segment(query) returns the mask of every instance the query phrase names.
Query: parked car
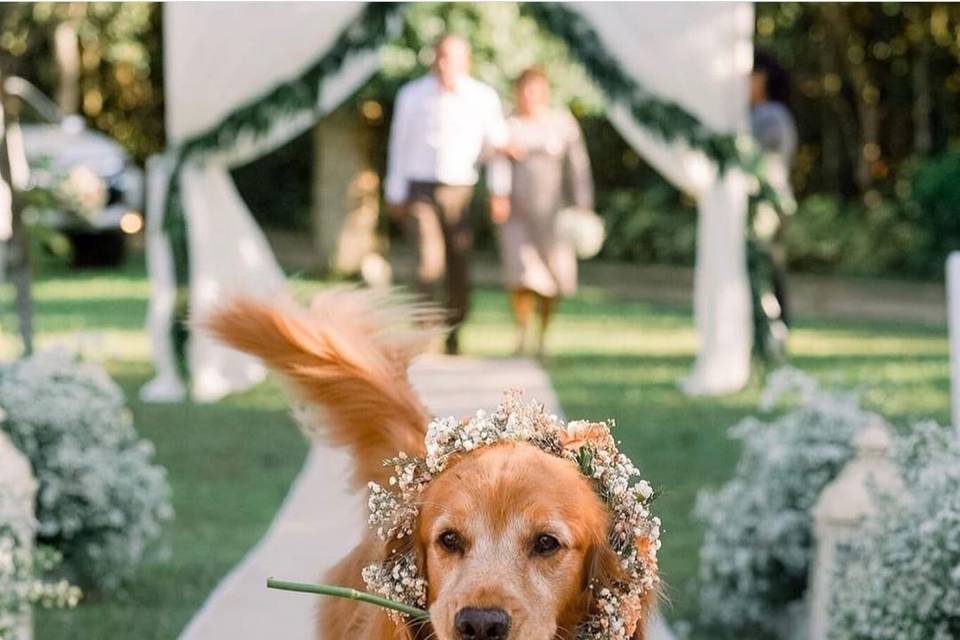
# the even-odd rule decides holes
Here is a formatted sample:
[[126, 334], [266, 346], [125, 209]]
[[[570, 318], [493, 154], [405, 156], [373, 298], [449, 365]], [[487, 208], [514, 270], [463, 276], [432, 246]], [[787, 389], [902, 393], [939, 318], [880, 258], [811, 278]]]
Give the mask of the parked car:
[[[126, 254], [127, 235], [137, 233], [143, 226], [144, 174], [118, 142], [106, 135], [88, 128], [81, 116], [62, 116], [50, 100], [29, 83], [18, 78], [9, 78], [4, 88], [24, 99], [40, 117], [40, 122], [20, 124], [23, 151], [29, 168], [28, 194], [32, 191], [35, 197], [26, 199], [30, 202], [29, 221], [58, 230], [68, 238], [72, 247], [72, 261], [75, 266], [114, 265], [122, 263]], [[12, 92], [9, 80], [20, 81], [15, 83]]]

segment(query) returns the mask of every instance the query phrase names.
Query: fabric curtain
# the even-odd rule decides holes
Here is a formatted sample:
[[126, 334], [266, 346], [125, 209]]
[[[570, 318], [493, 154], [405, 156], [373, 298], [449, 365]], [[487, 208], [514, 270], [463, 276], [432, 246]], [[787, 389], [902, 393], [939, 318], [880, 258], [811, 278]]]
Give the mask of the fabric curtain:
[[[274, 4], [254, 3], [169, 3], [164, 5], [167, 124], [172, 147], [215, 126], [239, 107], [267, 93], [281, 81], [293, 77], [328, 50], [335, 38], [357, 18], [365, 4], [339, 2]], [[753, 9], [749, 3], [581, 3], [571, 5], [596, 31], [625, 71], [654, 94], [675, 101], [718, 132], [745, 133], [747, 126], [748, 77], [752, 56]], [[692, 393], [721, 393], [741, 387], [747, 381], [752, 340], [751, 308], [745, 256], [746, 178], [732, 171], [721, 177], [711, 160], [681, 143], [668, 144], [643, 129], [621, 105], [610, 105], [609, 116], [626, 140], [673, 184], [698, 199], [699, 218], [694, 313], [699, 344], [697, 358], [685, 388]], [[229, 293], [264, 293], [283, 286], [282, 273], [230, 178], [228, 168], [262, 156], [314, 124], [318, 115], [336, 107], [378, 69], [377, 52], [350, 57], [336, 77], [325, 82], [317, 111], [290, 113], [270, 124], [268, 132], [190, 162], [184, 169], [181, 182], [190, 242], [191, 315], [197, 319]], [[158, 371], [150, 396], [177, 395], [170, 340], [174, 292], [172, 265], [162, 234], [162, 194], [148, 210], [148, 258], [153, 288], [149, 323]], [[192, 332], [189, 357], [195, 397], [211, 401], [259, 380], [265, 374], [254, 360], [221, 347], [199, 332]], [[157, 162], [148, 180], [163, 185], [167, 167]]]
[[175, 312], [177, 288], [172, 248], [163, 228], [163, 216], [172, 167], [171, 159], [160, 154], [149, 158], [146, 164], [146, 251], [147, 267], [150, 278], [150, 295], [145, 326], [152, 347], [155, 376], [141, 388], [139, 392], [141, 399], [150, 402], [172, 402], [180, 400], [186, 395], [186, 388], [179, 374], [171, 332]]
[[[173, 146], [216, 125], [238, 107], [266, 93], [283, 79], [296, 77], [303, 68], [323, 55], [341, 32], [361, 13], [363, 3], [286, 3], [280, 7], [270, 3], [171, 3], [164, 5], [167, 118], [167, 131]], [[373, 51], [350, 58], [334, 77], [325, 80], [316, 110], [288, 112], [259, 136], [243, 136], [231, 146], [186, 162], [179, 173], [184, 216], [187, 220], [191, 318], [201, 319], [232, 294], [269, 296], [285, 288], [284, 277], [263, 234], [234, 186], [228, 170], [269, 153], [314, 125], [319, 117], [338, 106], [378, 69], [378, 53]], [[147, 321], [157, 374], [140, 392], [144, 400], [173, 401], [185, 396], [185, 387], [177, 372], [171, 336], [176, 288], [169, 242], [163, 235], [164, 197], [172, 169], [169, 158], [152, 162], [148, 168], [148, 182], [156, 188], [148, 203], [148, 261], [152, 289]], [[187, 352], [193, 398], [200, 401], [214, 401], [261, 381], [267, 372], [256, 359], [223, 346], [199, 330], [193, 330]]]
[[[746, 3], [581, 3], [572, 5], [590, 23], [624, 70], [655, 95], [675, 101], [718, 133], [745, 134], [748, 129], [748, 85], [752, 59], [753, 7]], [[698, 199], [697, 255], [694, 282], [694, 323], [699, 345], [695, 365], [682, 387], [691, 394], [721, 394], [741, 388], [748, 380], [752, 343], [751, 303], [746, 263], [746, 239], [747, 179], [734, 170], [721, 177], [713, 161], [682, 143], [669, 144], [643, 129], [622, 105], [611, 105], [607, 115], [629, 144], [675, 186]]]
[[303, 69], [326, 52], [335, 39], [362, 11], [365, 3], [349, 2], [291, 2], [280, 5], [269, 2], [190, 2], [164, 4], [164, 25], [165, 87], [167, 130], [171, 140], [175, 144], [216, 126], [238, 107], [256, 99], [270, 91], [278, 82], [298, 76]]

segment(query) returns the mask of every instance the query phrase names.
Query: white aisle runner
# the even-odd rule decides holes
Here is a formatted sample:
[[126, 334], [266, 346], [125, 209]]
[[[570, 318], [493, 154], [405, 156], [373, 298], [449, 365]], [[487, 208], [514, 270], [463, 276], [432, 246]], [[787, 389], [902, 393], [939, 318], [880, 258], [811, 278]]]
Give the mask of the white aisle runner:
[[[364, 528], [366, 509], [362, 495], [352, 494], [346, 488], [348, 460], [344, 454], [319, 445], [315, 445], [267, 534], [218, 586], [181, 635], [181, 640], [315, 640], [313, 623], [316, 598], [310, 595], [268, 590], [264, 584], [269, 576], [298, 581], [313, 582], [357, 544]], [[499, 402], [505, 389], [519, 387], [525, 389], [527, 397], [541, 400], [551, 411], [559, 414], [560, 408], [545, 372], [532, 361], [521, 359], [493, 359], [457, 358], [429, 355], [420, 358], [412, 368], [411, 379], [432, 414], [462, 416], [481, 408], [492, 410]], [[656, 629], [650, 640], [666, 640], [672, 637], [666, 630]]]

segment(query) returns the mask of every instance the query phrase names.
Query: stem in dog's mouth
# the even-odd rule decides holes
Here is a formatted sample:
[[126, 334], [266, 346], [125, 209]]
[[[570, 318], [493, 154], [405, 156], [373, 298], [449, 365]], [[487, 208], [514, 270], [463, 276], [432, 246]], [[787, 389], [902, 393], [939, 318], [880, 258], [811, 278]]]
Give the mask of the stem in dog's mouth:
[[267, 587], [274, 589], [308, 593], [331, 596], [360, 601], [403, 613], [415, 619], [427, 621], [431, 617], [427, 611], [379, 596], [350, 588], [331, 585], [302, 583], [279, 580], [271, 577], [267, 581]]

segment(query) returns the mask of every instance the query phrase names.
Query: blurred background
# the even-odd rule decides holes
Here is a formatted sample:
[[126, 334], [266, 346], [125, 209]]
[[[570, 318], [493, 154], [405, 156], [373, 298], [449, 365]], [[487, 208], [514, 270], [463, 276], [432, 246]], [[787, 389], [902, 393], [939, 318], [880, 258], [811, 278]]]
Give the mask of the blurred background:
[[[763, 3], [756, 5], [756, 46], [772, 54], [789, 73], [789, 104], [800, 130], [800, 146], [792, 177], [800, 208], [785, 235], [791, 269], [823, 273], [941, 279], [946, 250], [960, 243], [960, 222], [951, 205], [960, 197], [960, 157], [955, 147], [960, 131], [960, 74], [956, 31], [960, 7], [951, 4], [905, 3], [821, 4]], [[243, 196], [264, 227], [280, 232], [310, 231], [316, 212], [311, 195], [319, 174], [312, 169], [321, 129], [337, 128], [365, 138], [371, 167], [382, 171], [393, 96], [399, 84], [424, 72], [430, 62], [432, 40], [446, 27], [468, 34], [474, 49], [476, 75], [499, 89], [509, 102], [511, 80], [530, 62], [544, 61], [559, 100], [570, 104], [586, 134], [597, 187], [598, 207], [611, 231], [602, 256], [615, 260], [686, 265], [693, 263], [696, 219], [693, 206], [629, 148], [603, 116], [603, 100], [561, 42], [543, 30], [514, 3], [472, 4], [415, 5], [408, 15], [402, 34], [383, 51], [384, 70], [314, 133], [301, 136], [280, 151], [235, 172]], [[83, 115], [91, 127], [115, 140], [137, 163], [164, 148], [161, 6], [136, 3], [13, 4], [0, 7], [0, 47], [9, 57], [12, 72], [31, 80], [65, 112]]]

